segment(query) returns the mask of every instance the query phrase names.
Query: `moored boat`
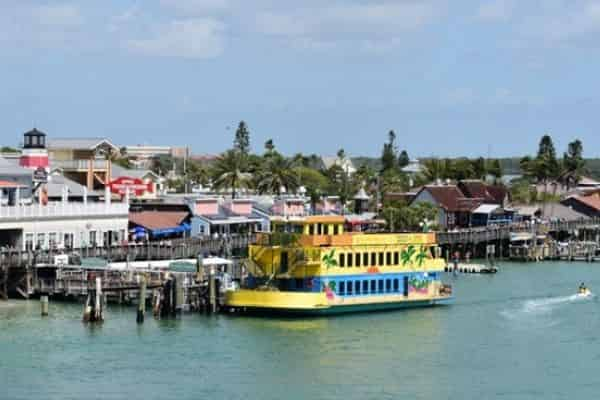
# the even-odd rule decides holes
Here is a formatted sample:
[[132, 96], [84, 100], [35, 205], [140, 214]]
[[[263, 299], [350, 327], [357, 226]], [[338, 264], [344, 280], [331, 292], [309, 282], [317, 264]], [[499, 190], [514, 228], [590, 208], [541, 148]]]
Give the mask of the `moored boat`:
[[445, 303], [451, 299], [451, 286], [441, 283], [441, 275], [446, 263], [440, 256], [434, 233], [366, 233], [345, 231], [344, 216], [312, 216], [293, 220], [272, 221], [272, 233], [260, 235], [256, 244], [250, 246], [247, 266], [250, 277], [246, 288], [227, 292], [225, 296], [225, 306], [231, 309], [263, 314], [273, 313], [296, 314], [330, 314], [429, 306]]

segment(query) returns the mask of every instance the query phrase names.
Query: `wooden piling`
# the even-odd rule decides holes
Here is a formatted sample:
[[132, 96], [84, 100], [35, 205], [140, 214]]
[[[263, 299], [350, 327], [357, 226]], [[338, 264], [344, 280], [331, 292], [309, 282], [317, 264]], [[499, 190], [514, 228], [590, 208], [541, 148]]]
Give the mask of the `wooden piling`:
[[50, 315], [49, 314], [49, 300], [47, 295], [43, 295], [40, 297], [41, 311], [41, 315], [42, 317]]
[[143, 323], [144, 321], [146, 297], [146, 290], [147, 284], [145, 275], [142, 275], [140, 281], [139, 302], [136, 321], [139, 324]]
[[214, 266], [210, 266], [209, 285], [209, 300], [210, 310], [213, 314], [217, 312], [217, 308], [216, 285], [215, 270]]

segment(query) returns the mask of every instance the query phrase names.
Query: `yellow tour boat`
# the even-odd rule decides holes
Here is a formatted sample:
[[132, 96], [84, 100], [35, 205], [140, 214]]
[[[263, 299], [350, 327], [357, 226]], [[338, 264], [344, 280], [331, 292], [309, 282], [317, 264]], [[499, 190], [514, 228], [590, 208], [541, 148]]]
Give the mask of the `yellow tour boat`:
[[245, 288], [225, 292], [225, 306], [233, 310], [265, 314], [269, 313], [288, 314], [328, 314], [429, 306], [444, 303], [451, 299], [451, 288], [440, 281], [445, 262], [440, 256], [434, 233], [376, 233], [346, 232], [344, 216], [311, 216], [294, 220], [286, 219], [272, 222], [272, 233], [260, 234], [255, 244], [249, 246], [249, 255], [246, 265], [249, 276]]

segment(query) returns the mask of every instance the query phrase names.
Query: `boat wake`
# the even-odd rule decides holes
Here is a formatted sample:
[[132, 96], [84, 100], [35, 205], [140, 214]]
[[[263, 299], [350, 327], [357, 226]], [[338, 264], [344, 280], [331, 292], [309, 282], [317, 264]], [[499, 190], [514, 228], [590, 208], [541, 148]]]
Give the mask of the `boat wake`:
[[530, 317], [534, 314], [547, 314], [559, 308], [572, 304], [588, 301], [596, 297], [591, 293], [586, 294], [577, 294], [566, 296], [549, 297], [543, 298], [531, 299], [521, 302], [519, 306], [515, 309], [501, 311], [501, 314], [508, 319], [518, 319], [521, 317]]

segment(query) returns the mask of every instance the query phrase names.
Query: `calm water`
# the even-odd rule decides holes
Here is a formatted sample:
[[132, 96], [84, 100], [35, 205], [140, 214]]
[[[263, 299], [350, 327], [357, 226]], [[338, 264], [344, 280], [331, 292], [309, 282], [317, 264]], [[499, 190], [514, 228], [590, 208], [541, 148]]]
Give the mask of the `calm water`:
[[156, 321], [149, 317], [143, 326], [136, 326], [134, 309], [111, 307], [105, 323], [94, 328], [80, 323], [81, 306], [77, 305], [50, 303], [50, 318], [40, 318], [38, 301], [0, 303], [0, 399], [338, 399], [477, 399], [567, 399], [575, 397], [594, 398], [600, 393], [600, 342], [600, 300], [575, 300], [572, 296], [581, 280], [600, 294], [600, 264], [541, 263], [524, 265], [506, 263], [498, 275], [447, 277], [454, 285], [457, 299], [453, 306], [373, 314], [303, 320], [263, 319], [220, 316], [212, 318], [189, 314], [176, 321]]

